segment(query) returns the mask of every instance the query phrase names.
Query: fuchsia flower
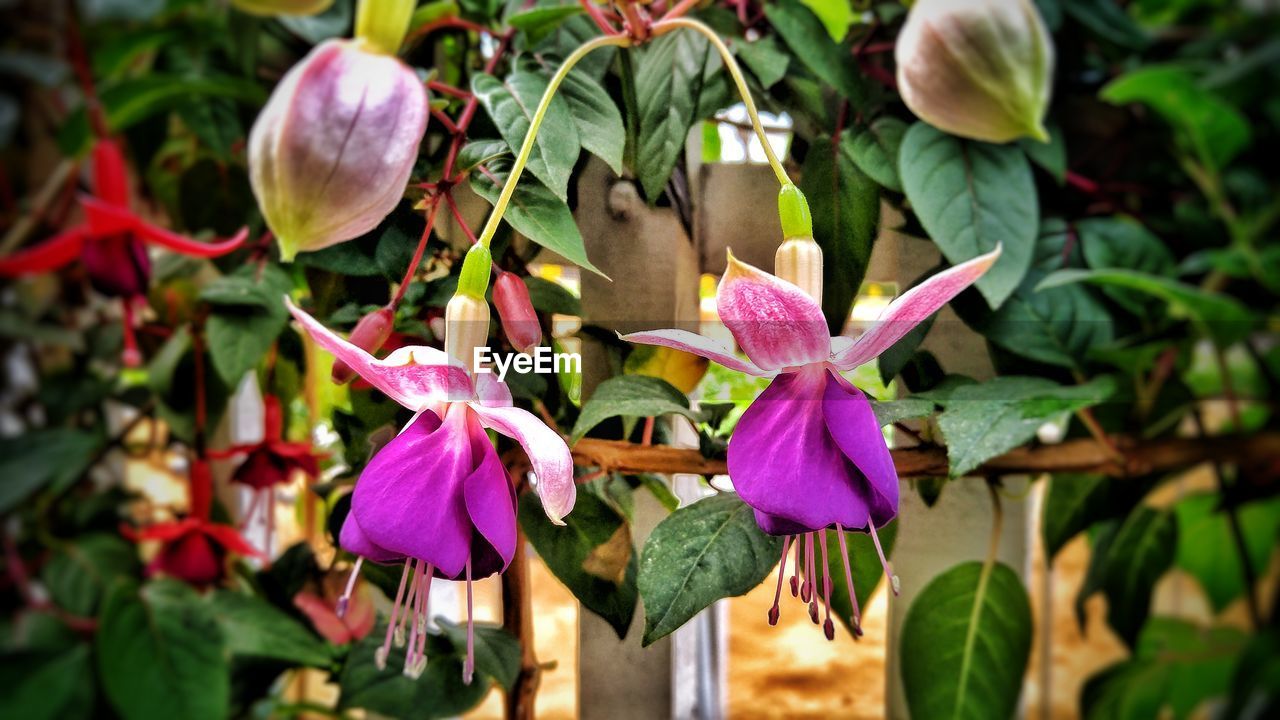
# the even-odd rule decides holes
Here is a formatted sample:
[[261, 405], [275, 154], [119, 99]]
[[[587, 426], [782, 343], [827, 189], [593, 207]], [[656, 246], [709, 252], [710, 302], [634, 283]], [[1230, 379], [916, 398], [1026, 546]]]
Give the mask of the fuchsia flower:
[[248, 235], [245, 227], [230, 239], [211, 243], [199, 242], [171, 232], [147, 222], [131, 211], [125, 161], [119, 146], [111, 139], [97, 141], [92, 152], [92, 194], [82, 195], [79, 200], [85, 217], [84, 224], [69, 229], [37, 245], [0, 259], [0, 277], [12, 277], [53, 271], [80, 257], [94, 288], [106, 295], [123, 298], [125, 315], [125, 364], [133, 366], [141, 362], [132, 333], [132, 306], [146, 292], [150, 277], [150, 265], [145, 243], [157, 244], [184, 255], [207, 258], [219, 257], [237, 249]]
[[130, 531], [127, 536], [136, 541], [160, 541], [160, 549], [145, 569], [148, 576], [160, 574], [180, 579], [197, 587], [207, 587], [220, 581], [225, 575], [225, 559], [228, 552], [248, 557], [263, 557], [234, 528], [195, 517], [155, 524], [137, 531]]
[[[797, 570], [805, 562], [804, 583], [792, 578], [792, 592], [810, 604], [810, 616], [817, 622], [817, 587], [815, 571], [815, 544], [821, 548], [826, 616], [824, 631], [833, 638], [825, 528], [838, 530], [850, 597], [855, 598], [843, 534], [846, 529], [868, 531], [880, 550], [876, 529], [897, 516], [899, 495], [898, 478], [878, 422], [867, 398], [840, 374], [878, 356], [986, 272], [1000, 254], [998, 249], [945, 271], [916, 286], [890, 304], [874, 326], [855, 341], [845, 337], [829, 337], [820, 305], [799, 287], [730, 257], [716, 296], [720, 317], [747, 356], [745, 361], [717, 341], [686, 331], [673, 329], [634, 333], [622, 338], [632, 342], [670, 347], [700, 355], [731, 369], [773, 380], [739, 420], [728, 445], [728, 472], [738, 493], [754, 510], [757, 523], [766, 533], [785, 536], [777, 591], [769, 623], [778, 621], [778, 602], [789, 549], [794, 544]], [[881, 550], [881, 560], [892, 579], [892, 572]], [[855, 599], [854, 626], [859, 622]]]
[[313, 340], [389, 397], [417, 414], [407, 427], [371, 459], [358, 480], [339, 540], [343, 549], [376, 563], [406, 562], [379, 662], [383, 667], [394, 636], [403, 636], [405, 623], [411, 625], [404, 672], [415, 677], [424, 670], [429, 591], [432, 577], [466, 580], [468, 597], [468, 657], [463, 669], [468, 683], [474, 667], [470, 611], [471, 582], [505, 569], [516, 552], [516, 500], [512, 483], [484, 429], [490, 428], [519, 442], [531, 461], [538, 493], [548, 517], [557, 524], [573, 507], [576, 495], [571, 454], [562, 438], [533, 415], [512, 405], [510, 390], [490, 374], [478, 374], [475, 380], [443, 351], [423, 346], [402, 347], [381, 361], [335, 334], [286, 299], [289, 310]]

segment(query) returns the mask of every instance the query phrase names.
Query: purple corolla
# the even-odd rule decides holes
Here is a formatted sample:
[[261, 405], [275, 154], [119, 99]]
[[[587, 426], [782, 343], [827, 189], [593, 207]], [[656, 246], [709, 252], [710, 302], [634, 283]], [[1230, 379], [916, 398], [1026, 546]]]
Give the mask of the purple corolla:
[[529, 412], [512, 406], [510, 390], [491, 374], [477, 374], [475, 382], [464, 368], [439, 349], [421, 346], [403, 347], [381, 361], [335, 334], [286, 299], [289, 310], [313, 340], [386, 395], [417, 414], [407, 427], [370, 460], [357, 482], [339, 540], [345, 550], [379, 564], [406, 561], [383, 646], [378, 655], [379, 665], [384, 665], [394, 636], [403, 638], [405, 624], [410, 625], [404, 672], [416, 676], [424, 670], [429, 591], [433, 577], [467, 581], [468, 649], [463, 675], [469, 683], [474, 666], [470, 582], [504, 570], [516, 553], [516, 502], [512, 482], [485, 431], [486, 427], [516, 440], [528, 455], [535, 476], [538, 495], [549, 518], [556, 524], [573, 508], [576, 493], [571, 455], [562, 437]]
[[717, 291], [718, 314], [748, 358], [743, 360], [720, 342], [688, 331], [672, 329], [633, 333], [622, 338], [637, 343], [666, 346], [700, 355], [733, 370], [773, 380], [740, 418], [728, 445], [728, 472], [738, 494], [754, 510], [757, 523], [765, 532], [785, 537], [775, 601], [769, 613], [770, 624], [778, 622], [778, 603], [789, 550], [795, 545], [795, 573], [804, 572], [803, 583], [792, 577], [791, 592], [809, 604], [810, 617], [818, 621], [815, 545], [820, 548], [827, 637], [833, 637], [825, 529], [835, 527], [845, 565], [848, 588], [854, 607], [853, 626], [858, 627], [859, 619], [844, 534], [845, 529], [867, 531], [874, 541], [887, 575], [893, 577], [875, 532], [898, 514], [899, 490], [897, 473], [872, 407], [864, 394], [839, 374], [878, 356], [985, 273], [1000, 255], [997, 250], [941, 272], [902, 295], [889, 305], [873, 327], [856, 339], [829, 336], [820, 305], [798, 286], [730, 257]]

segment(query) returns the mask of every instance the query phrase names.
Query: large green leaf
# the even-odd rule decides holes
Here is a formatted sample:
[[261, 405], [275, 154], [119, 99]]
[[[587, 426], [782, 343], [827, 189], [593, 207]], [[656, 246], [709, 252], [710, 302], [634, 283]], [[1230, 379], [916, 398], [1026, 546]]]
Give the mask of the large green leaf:
[[214, 281], [201, 294], [201, 298], [214, 306], [206, 324], [208, 348], [214, 368], [227, 386], [236, 387], [244, 375], [258, 363], [287, 325], [288, 317], [282, 298], [290, 289], [291, 284], [286, 274], [276, 265], [267, 265], [260, 268], [256, 266], [243, 266], [234, 273]]
[[1107, 516], [1107, 506], [1110, 499], [1112, 480], [1106, 476], [1093, 474], [1057, 474], [1050, 481], [1048, 493], [1042, 507], [1041, 532], [1046, 558], [1052, 562], [1058, 551], [1070, 540], [1098, 520]]
[[1114, 104], [1141, 103], [1151, 108], [1174, 128], [1177, 142], [1212, 170], [1224, 168], [1252, 140], [1248, 119], [1234, 107], [1213, 93], [1200, 87], [1191, 71], [1180, 65], [1147, 65], [1117, 78], [1101, 90], [1099, 97]]
[[[423, 675], [413, 680], [404, 674], [404, 648], [392, 648], [384, 668], [379, 668], [376, 657], [388, 627], [382, 622], [368, 636], [352, 645], [345, 665], [338, 677], [341, 694], [337, 708], [344, 710], [361, 708], [385, 717], [434, 719], [460, 716], [480, 703], [492, 687], [494, 678], [477, 663], [478, 677], [469, 685], [462, 681], [462, 657], [451, 640], [439, 634], [429, 634], [426, 650], [428, 662]], [[488, 675], [489, 682], [480, 681]]]
[[883, 187], [898, 192], [902, 192], [902, 184], [898, 169], [898, 161], [901, 142], [907, 130], [907, 124], [895, 117], [885, 116], [875, 120], [865, 127], [858, 130], [852, 135], [850, 154], [853, 160], [862, 171]]
[[734, 39], [731, 46], [739, 60], [747, 67], [765, 89], [772, 87], [785, 76], [790, 62], [791, 56], [779, 47], [778, 40], [770, 35], [750, 41]]
[[691, 128], [698, 117], [703, 89], [714, 75], [721, 69], [722, 61], [706, 39], [697, 33], [682, 30], [664, 35], [649, 43], [638, 55], [634, 79], [639, 125], [634, 169], [649, 201], [653, 203], [663, 190], [679, 157]]
[[625, 637], [633, 617], [638, 596], [636, 586], [637, 558], [626, 519], [596, 494], [580, 491], [573, 512], [564, 518], [565, 527], [554, 526], [547, 520], [536, 495], [525, 493], [520, 500], [520, 524], [529, 540], [552, 573], [568, 588], [584, 607], [607, 621], [621, 639]]
[[[584, 242], [567, 203], [533, 178], [525, 178], [517, 185], [503, 218], [519, 233], [581, 267], [603, 275], [587, 258]], [[471, 173], [471, 187], [479, 195], [491, 204], [496, 203], [510, 170], [511, 160], [497, 159], [487, 163], [485, 170]]]
[[1080, 282], [1087, 282], [1103, 286], [1129, 289], [1158, 298], [1168, 304], [1170, 316], [1191, 320], [1200, 331], [1225, 345], [1245, 336], [1254, 326], [1255, 318], [1249, 309], [1233, 298], [1204, 290], [1171, 278], [1126, 269], [1090, 270], [1072, 270], [1057, 271], [1047, 276], [1037, 285], [1038, 289], [1054, 288]]
[[567, 102], [577, 129], [578, 136], [582, 147], [603, 161], [618, 175], [623, 174], [623, 157], [626, 139], [626, 134], [621, 113], [603, 85], [580, 72], [571, 72], [562, 83], [559, 93]]
[[902, 677], [909, 710], [914, 720], [1010, 718], [1014, 716], [1031, 647], [1033, 626], [1029, 601], [1018, 575], [1005, 564], [973, 562], [960, 563], [932, 580], [912, 603], [903, 626], [900, 652]]
[[608, 379], [599, 385], [581, 411], [570, 435], [570, 442], [575, 443], [594, 427], [609, 418], [618, 417], [636, 418], [658, 416], [669, 414], [680, 414], [692, 420], [698, 420], [699, 414], [689, 408], [687, 397], [672, 385], [658, 378], [636, 375], [621, 375]]
[[92, 680], [92, 657], [90, 645], [78, 642], [67, 649], [53, 650], [11, 650], [0, 653], [0, 708], [7, 717], [25, 720], [87, 720], [94, 717], [95, 685]]
[[838, 144], [825, 137], [820, 137], [812, 146], [805, 159], [800, 186], [807, 197], [812, 214], [815, 238], [824, 252], [823, 309], [832, 335], [842, 331], [867, 267], [878, 230], [880, 205], [878, 186], [855, 165], [852, 154], [853, 139], [846, 135]]
[[208, 600], [231, 653], [238, 656], [273, 659], [291, 664], [325, 668], [330, 664], [332, 657], [327, 645], [317, 636], [296, 620], [264, 600], [257, 597], [227, 590], [219, 590], [209, 595]]
[[117, 535], [95, 533], [82, 536], [59, 547], [41, 570], [41, 578], [55, 604], [71, 613], [82, 616], [93, 616], [97, 613], [100, 602], [119, 577], [135, 576], [138, 564], [136, 548]]
[[[1215, 612], [1220, 612], [1246, 591], [1245, 575], [1241, 557], [1226, 511], [1219, 508], [1219, 495], [1198, 492], [1183, 499], [1174, 508], [1178, 530], [1177, 565], [1197, 578], [1209, 599]], [[1236, 510], [1243, 543], [1254, 577], [1263, 576], [1280, 535], [1280, 498], [1241, 504]]]
[[855, 63], [851, 60], [849, 47], [833, 40], [822, 20], [808, 7], [797, 0], [782, 0], [764, 4], [766, 17], [798, 60], [824, 83], [838, 92], [855, 106], [860, 107], [866, 103], [868, 92]]
[[222, 720], [227, 717], [230, 688], [230, 672], [224, 637], [209, 605], [191, 588], [174, 580], [158, 580], [139, 587], [127, 581], [116, 584], [106, 599], [100, 618], [96, 657], [99, 678], [114, 709], [126, 720], [172, 720]]
[[975, 284], [992, 308], [998, 308], [1018, 287], [1031, 264], [1039, 222], [1038, 197], [1028, 160], [1016, 146], [1001, 146], [958, 139], [919, 121], [903, 137], [899, 158], [899, 170], [904, 191], [922, 225], [950, 263], [960, 263], [1002, 246], [1002, 257]]
[[980, 384], [966, 385], [955, 389], [942, 404], [946, 407], [938, 420], [947, 448], [952, 476], [961, 476], [980, 466], [985, 461], [1032, 440], [1040, 426], [1050, 419], [1103, 402], [1115, 392], [1115, 383], [1110, 377], [1099, 377], [1084, 385], [1062, 386], [1045, 378], [1002, 376]]
[[1123, 522], [1110, 542], [1104, 557], [1101, 572], [1101, 588], [1108, 600], [1108, 622], [1120, 637], [1131, 645], [1135, 642], [1149, 614], [1152, 592], [1157, 581], [1173, 565], [1177, 544], [1177, 526], [1173, 513], [1139, 505]]
[[[485, 108], [500, 133], [514, 153], [518, 152], [530, 128], [533, 116], [548, 85], [547, 79], [540, 74], [518, 70], [502, 80], [484, 73], [473, 75], [472, 91]], [[565, 99], [558, 94], [550, 103], [527, 163], [527, 169], [561, 200], [567, 199], [568, 181], [578, 157], [581, 146], [576, 124]]]
[[[1075, 226], [1086, 262], [1091, 269], [1098, 270], [1117, 269], [1141, 271], [1155, 275], [1174, 275], [1175, 263], [1172, 254], [1160, 240], [1135, 220], [1118, 216], [1107, 218], [1091, 218], [1078, 221]], [[1104, 286], [1101, 290], [1122, 306], [1141, 317], [1147, 315], [1156, 299], [1130, 289]]]
[[89, 432], [67, 428], [38, 429], [18, 437], [0, 439], [0, 514], [7, 513], [36, 491], [51, 485], [55, 490], [65, 488], [80, 478], [103, 443], [101, 437]]
[[716, 600], [744, 594], [762, 582], [780, 557], [782, 538], [764, 534], [755, 523], [753, 511], [733, 493], [723, 493], [700, 500], [671, 514], [656, 527], [645, 544], [640, 563], [638, 584], [646, 615], [646, 626], [642, 644], [646, 646], [674, 631]]

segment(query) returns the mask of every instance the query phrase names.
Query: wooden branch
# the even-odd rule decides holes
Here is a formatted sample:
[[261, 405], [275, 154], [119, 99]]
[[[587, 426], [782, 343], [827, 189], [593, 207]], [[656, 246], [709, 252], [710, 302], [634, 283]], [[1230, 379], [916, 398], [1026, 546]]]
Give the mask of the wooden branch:
[[[1113, 450], [1091, 438], [1075, 439], [1058, 444], [1019, 448], [990, 460], [969, 474], [981, 475], [1033, 474], [1051, 472], [1099, 473], [1119, 477], [1139, 476], [1158, 471], [1171, 471], [1218, 459], [1234, 462], [1256, 462], [1280, 456], [1280, 433], [1270, 432], [1250, 435], [1233, 435], [1204, 438], [1175, 438], [1147, 441], [1113, 435], [1113, 440], [1124, 459], [1116, 459]], [[704, 458], [697, 449], [682, 449], [665, 446], [644, 446], [626, 442], [587, 438], [579, 441], [573, 448], [574, 464], [628, 473], [650, 472], [664, 474], [684, 473], [704, 475], [727, 474], [726, 461]], [[949, 470], [945, 449], [936, 445], [891, 450], [899, 477], [946, 476]]]

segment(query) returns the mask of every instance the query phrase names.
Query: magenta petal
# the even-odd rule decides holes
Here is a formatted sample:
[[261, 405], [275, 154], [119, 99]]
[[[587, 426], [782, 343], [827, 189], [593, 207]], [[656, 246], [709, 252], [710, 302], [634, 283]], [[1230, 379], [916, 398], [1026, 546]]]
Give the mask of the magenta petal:
[[372, 458], [361, 475], [353, 493], [352, 512], [370, 542], [388, 551], [423, 560], [438, 567], [444, 575], [453, 576], [463, 570], [470, 553], [472, 526], [465, 504], [463, 486], [475, 468], [471, 440], [466, 427], [466, 406], [450, 405], [443, 423], [431, 412], [425, 412]]
[[870, 492], [863, 477], [841, 451], [828, 431], [822, 407], [827, 375], [819, 367], [799, 373], [784, 374], [775, 379], [744, 413], [730, 440], [728, 451], [728, 470], [735, 488], [744, 501], [754, 509], [788, 525], [785, 534], [822, 529], [836, 523], [852, 528], [866, 526], [869, 517], [868, 498]]
[[899, 483], [892, 457], [870, 403], [862, 392], [835, 373], [829, 371], [823, 401], [823, 412], [829, 433], [843, 453], [864, 476], [874, 495], [870, 498], [871, 516], [878, 528], [897, 515], [899, 496]]
[[830, 336], [820, 306], [799, 287], [737, 260], [730, 254], [727, 268], [717, 291], [717, 308], [721, 321], [728, 327], [743, 350], [754, 363], [766, 371], [824, 361], [830, 356]]
[[[490, 440], [478, 422], [473, 421], [472, 436], [473, 454], [483, 459], [464, 485], [464, 496], [467, 511], [476, 530], [501, 558], [501, 565], [491, 571], [504, 571], [513, 558], [516, 550], [516, 499], [510, 478]], [[473, 556], [473, 577], [481, 576], [476, 572], [475, 560]]]
[[635, 343], [668, 347], [697, 355], [706, 358], [727, 368], [755, 376], [770, 376], [774, 374], [758, 367], [751, 361], [738, 358], [729, 347], [713, 339], [684, 330], [676, 329], [663, 329], [650, 331], [638, 332], [620, 336], [623, 341]]
[[346, 551], [378, 563], [393, 563], [404, 559], [403, 555], [391, 552], [374, 544], [366, 535], [356, 519], [354, 512], [350, 512], [345, 519], [340, 533], [339, 542], [340, 547]]
[[415, 412], [434, 408], [440, 402], [470, 399], [472, 393], [471, 380], [462, 366], [450, 363], [443, 352], [433, 348], [415, 346], [400, 348], [383, 360], [378, 360], [362, 349], [341, 338], [296, 306], [286, 297], [284, 301], [292, 315], [316, 343], [344, 362], [358, 374], [395, 401]]
[[999, 258], [1002, 249], [998, 246], [992, 252], [965, 262], [931, 277], [894, 300], [883, 312], [874, 326], [852, 343], [833, 353], [830, 361], [842, 370], [851, 369], [878, 356], [983, 275]]
[[572, 456], [563, 438], [539, 419], [523, 409], [514, 407], [496, 408], [482, 406], [477, 403], [470, 406], [481, 419], [482, 424], [516, 440], [523, 448], [530, 461], [537, 480], [537, 492], [546, 514], [553, 523], [563, 525], [562, 518], [571, 511], [576, 500], [576, 487], [574, 482]]

